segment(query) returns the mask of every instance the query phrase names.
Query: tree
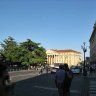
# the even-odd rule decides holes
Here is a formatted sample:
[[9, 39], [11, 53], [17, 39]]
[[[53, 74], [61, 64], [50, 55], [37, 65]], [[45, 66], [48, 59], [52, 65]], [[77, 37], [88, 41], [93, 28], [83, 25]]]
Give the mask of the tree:
[[7, 61], [14, 62], [15, 62], [16, 58], [15, 57], [16, 54], [15, 51], [17, 48], [17, 44], [15, 40], [13, 40], [15, 39], [9, 36], [7, 40], [6, 38], [3, 42], [4, 43], [1, 43], [2, 50], [1, 51], [4, 55], [5, 56]]
[[3, 43], [1, 43], [2, 48], [1, 52], [3, 53], [1, 54], [4, 54], [6, 58], [6, 60], [12, 63], [22, 64], [24, 66], [30, 67], [30, 65], [34, 65], [41, 64], [45, 63], [46, 59], [46, 51], [42, 46], [41, 48], [40, 43], [37, 43], [30, 40], [32, 39], [27, 39], [26, 41], [19, 44], [17, 44], [17, 43], [14, 38], [13, 38], [9, 36], [8, 38], [3, 41]]
[[[40, 47], [40, 43], [36, 43], [32, 41], [30, 39], [27, 39], [26, 41], [20, 44], [20, 45], [22, 48], [25, 48], [26, 51], [28, 52], [25, 54], [27, 59], [27, 62], [29, 65], [33, 65], [34, 63], [36, 66], [37, 64], [44, 63], [45, 62], [45, 58], [46, 58], [46, 52], [45, 49], [43, 47]], [[24, 58], [25, 58], [25, 55]], [[23, 59], [24, 60], [24, 59]], [[25, 62], [25, 61], [24, 62]], [[23, 63], [24, 64], [24, 63]]]
[[22, 47], [23, 47], [29, 51], [33, 51], [35, 48], [39, 48], [37, 47], [41, 44], [40, 43], [36, 43], [32, 41], [30, 40], [32, 39], [27, 39], [26, 41], [20, 44], [21, 46]]

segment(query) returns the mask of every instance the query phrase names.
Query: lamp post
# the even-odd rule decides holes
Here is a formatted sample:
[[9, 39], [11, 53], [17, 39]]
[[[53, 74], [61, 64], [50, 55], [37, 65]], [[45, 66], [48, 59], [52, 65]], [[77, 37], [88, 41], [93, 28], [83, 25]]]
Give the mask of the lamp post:
[[86, 76], [87, 74], [85, 67], [86, 66], [85, 63], [85, 54], [87, 50], [87, 47], [85, 46], [86, 44], [84, 41], [83, 44], [81, 47], [83, 49], [84, 55], [84, 61], [83, 72], [83, 76]]

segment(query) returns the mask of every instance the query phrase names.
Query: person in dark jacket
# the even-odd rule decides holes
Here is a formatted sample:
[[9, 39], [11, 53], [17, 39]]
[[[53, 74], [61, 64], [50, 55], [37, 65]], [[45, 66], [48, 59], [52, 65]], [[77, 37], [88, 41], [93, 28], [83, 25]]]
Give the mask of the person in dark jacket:
[[[4, 57], [1, 53], [0, 56], [0, 96], [12, 96], [11, 93], [12, 93], [11, 88], [13, 91], [14, 84], [6, 86], [8, 85], [6, 84], [11, 84], [10, 78], [7, 68], [7, 66], [4, 61], [5, 58]], [[10, 87], [10, 88], [9, 89], [9, 87]]]
[[6, 70], [6, 66], [4, 64], [0, 64], [0, 96], [5, 96], [5, 90], [4, 77], [5, 79], [4, 73]]
[[73, 77], [73, 73], [69, 68], [67, 63], [65, 63], [64, 66], [64, 68], [66, 72], [65, 83], [65, 87], [64, 92], [65, 90], [65, 96], [70, 96], [70, 90], [71, 84]]

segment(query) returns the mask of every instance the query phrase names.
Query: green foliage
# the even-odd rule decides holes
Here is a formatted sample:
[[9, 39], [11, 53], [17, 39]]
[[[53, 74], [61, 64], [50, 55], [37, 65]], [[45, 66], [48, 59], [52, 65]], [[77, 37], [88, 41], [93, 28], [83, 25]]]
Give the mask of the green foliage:
[[46, 51], [42, 46], [41, 48], [40, 43], [36, 43], [32, 41], [30, 40], [32, 39], [27, 39], [26, 41], [19, 44], [18, 45], [14, 38], [10, 37], [9, 37], [2, 42], [4, 43], [1, 43], [2, 48], [1, 52], [5, 55], [7, 61], [8, 61], [12, 63], [12, 62], [15, 63], [13, 62], [18, 62], [22, 64], [24, 67], [25, 65], [28, 66], [35, 64], [37, 65], [38, 64], [44, 64], [46, 60], [47, 54], [46, 56]]
[[6, 38], [3, 42], [5, 43], [1, 43], [2, 49], [3, 47], [2, 52], [5, 56], [7, 61], [12, 61], [13, 63], [16, 58], [14, 57], [16, 57], [15, 54], [16, 56], [15, 51], [17, 47], [17, 44], [15, 40], [14, 42], [14, 38], [10, 37], [9, 36], [7, 40]]

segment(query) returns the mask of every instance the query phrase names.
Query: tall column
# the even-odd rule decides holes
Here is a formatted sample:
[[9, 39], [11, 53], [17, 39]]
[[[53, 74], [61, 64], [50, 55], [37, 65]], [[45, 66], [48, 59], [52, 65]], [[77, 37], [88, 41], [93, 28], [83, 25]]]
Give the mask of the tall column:
[[58, 63], [58, 55], [56, 55], [56, 63]]
[[50, 56], [50, 65], [51, 63], [51, 54]]
[[51, 55], [51, 64], [53, 64], [54, 60], [54, 55]]
[[56, 55], [54, 55], [54, 63], [56, 63]]
[[49, 54], [49, 62], [51, 65], [51, 56]]
[[48, 63], [48, 54], [47, 56], [47, 65]]

